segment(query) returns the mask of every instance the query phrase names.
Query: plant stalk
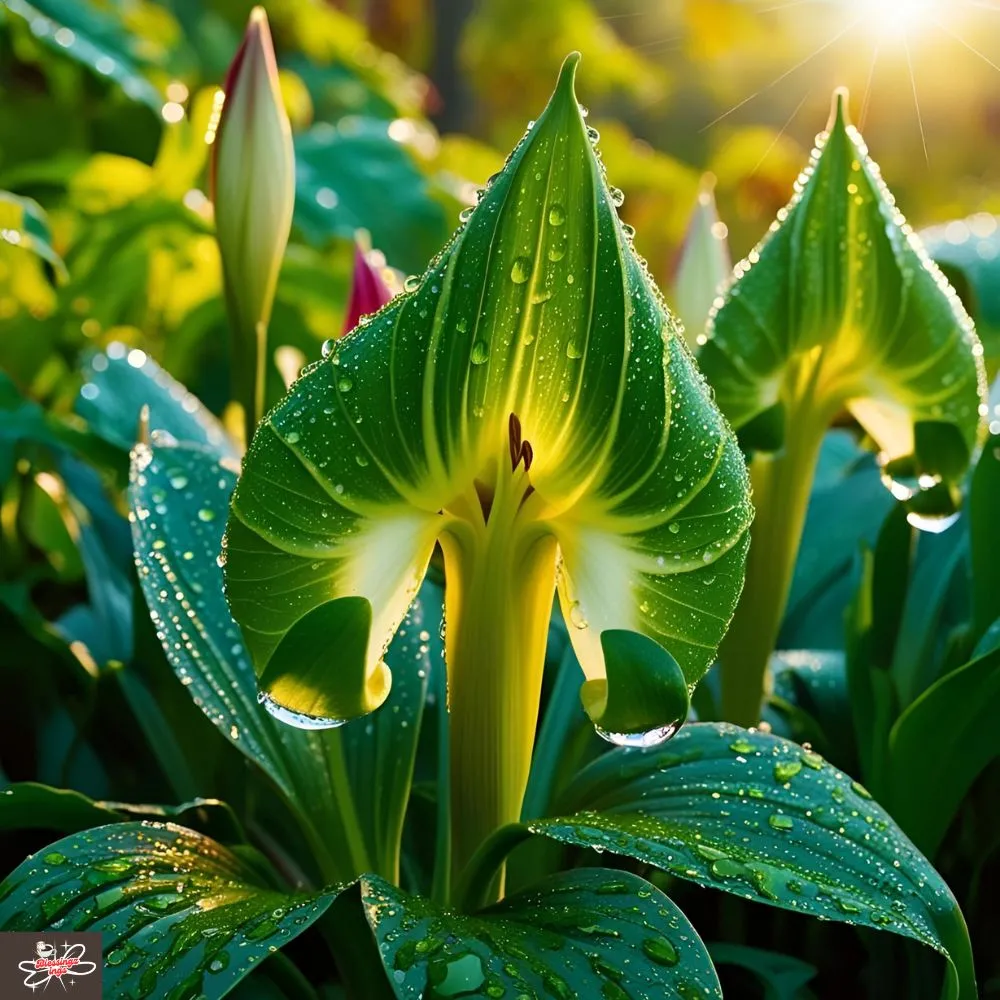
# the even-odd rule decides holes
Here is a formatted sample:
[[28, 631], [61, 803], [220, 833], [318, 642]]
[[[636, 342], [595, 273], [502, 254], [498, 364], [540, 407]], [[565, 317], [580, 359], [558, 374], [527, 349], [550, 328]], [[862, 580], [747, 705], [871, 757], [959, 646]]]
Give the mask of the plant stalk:
[[750, 728], [760, 721], [763, 701], [767, 692], [769, 659], [774, 650], [789, 593], [807, 511], [818, 456], [827, 425], [824, 416], [805, 407], [789, 409], [783, 450], [774, 454], [759, 453], [752, 459], [750, 470], [756, 514], [752, 529], [743, 594], [719, 653], [722, 683], [722, 716], [726, 721]]
[[[451, 886], [459, 885], [459, 875], [486, 839], [500, 827], [518, 822], [529, 774], [539, 707], [546, 640], [555, 580], [556, 540], [519, 516], [529, 483], [521, 470], [501, 475], [486, 522], [460, 521], [440, 537], [446, 567], [446, 658], [448, 663], [451, 769]], [[481, 899], [487, 903], [503, 895], [502, 868]]]

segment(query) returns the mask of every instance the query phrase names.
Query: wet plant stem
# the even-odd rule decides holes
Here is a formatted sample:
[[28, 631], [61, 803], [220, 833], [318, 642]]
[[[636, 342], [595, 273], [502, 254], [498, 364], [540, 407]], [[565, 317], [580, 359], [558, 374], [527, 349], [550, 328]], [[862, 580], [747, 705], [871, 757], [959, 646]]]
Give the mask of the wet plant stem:
[[754, 726], [759, 722], [768, 684], [768, 663], [775, 646], [787, 602], [811, 492], [819, 452], [827, 425], [825, 417], [804, 407], [796, 411], [789, 407], [785, 444], [778, 454], [757, 454], [749, 465], [756, 513], [751, 532], [751, 542], [742, 597], [719, 653], [722, 676], [722, 718], [739, 725]]

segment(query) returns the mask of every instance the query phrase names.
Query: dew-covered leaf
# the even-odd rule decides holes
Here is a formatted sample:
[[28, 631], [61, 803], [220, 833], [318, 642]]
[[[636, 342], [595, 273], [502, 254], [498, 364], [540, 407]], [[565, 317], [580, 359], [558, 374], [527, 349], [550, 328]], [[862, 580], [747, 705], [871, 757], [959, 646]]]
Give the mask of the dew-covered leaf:
[[[227, 593], [265, 691], [285, 707], [309, 716], [342, 719], [370, 712], [387, 684], [380, 658], [440, 538], [447, 560], [486, 526], [482, 506], [498, 500], [515, 472], [531, 490], [510, 529], [511, 546], [530, 539], [538, 608], [529, 613], [533, 624], [548, 622], [548, 578], [556, 585], [556, 544], [559, 550], [558, 589], [571, 640], [592, 692], [591, 716], [607, 705], [611, 738], [662, 738], [678, 720], [678, 688], [693, 687], [709, 666], [741, 590], [751, 508], [743, 458], [616, 213], [622, 194], [609, 187], [573, 90], [577, 57], [570, 57], [549, 104], [425, 274], [307, 370], [261, 424], [245, 461], [228, 522]], [[663, 649], [647, 658], [645, 675], [665, 682], [643, 688], [659, 695], [622, 707], [607, 669], [609, 633], [640, 634]], [[299, 654], [318, 617], [342, 628], [349, 617], [359, 624], [349, 649], [356, 655], [306, 669]], [[530, 471], [510, 459], [513, 426]], [[628, 731], [611, 727], [611, 715], [629, 723]], [[505, 523], [492, 505], [490, 529]], [[363, 599], [371, 615], [354, 614]]]
[[[414, 603], [386, 657], [398, 670], [395, 684], [379, 714], [335, 731], [309, 731], [276, 722], [258, 702], [256, 681], [246, 650], [223, 593], [221, 559], [225, 515], [236, 478], [230, 462], [195, 444], [177, 444], [154, 432], [152, 443], [134, 448], [130, 494], [134, 549], [141, 587], [167, 658], [199, 707], [236, 748], [256, 762], [294, 803], [301, 818], [320, 834], [350, 839], [353, 858], [329, 858], [334, 865], [351, 864], [350, 875], [373, 865], [392, 877], [432, 658], [439, 655], [440, 594], [432, 594], [426, 610], [420, 599]], [[364, 843], [348, 833], [356, 822], [362, 824]], [[355, 788], [354, 802], [344, 789], [349, 782]]]
[[724, 724], [693, 724], [662, 748], [614, 751], [585, 768], [568, 791], [566, 803], [581, 810], [574, 815], [528, 822], [530, 830], [566, 843], [627, 855], [661, 868], [676, 876], [789, 910], [896, 933], [919, 941], [949, 958], [945, 996], [965, 1000], [976, 995], [967, 932], [958, 904], [946, 884], [868, 792], [817, 754], [777, 737]]
[[343, 886], [316, 892], [289, 892], [266, 880], [263, 872], [217, 842], [178, 825], [144, 822], [109, 825], [69, 835], [28, 858], [0, 886], [0, 928], [5, 931], [53, 930], [102, 932], [104, 943], [103, 985], [106, 996], [203, 996], [212, 1000], [221, 997], [271, 953], [301, 934], [325, 912]]
[[142, 350], [114, 341], [106, 350], [91, 357], [84, 368], [84, 382], [76, 402], [76, 410], [89, 424], [92, 429], [107, 440], [128, 450], [136, 440], [142, 406], [149, 405], [149, 425], [151, 429], [165, 431], [178, 441], [195, 443], [203, 446], [219, 458], [239, 459], [239, 452], [220, 422], [195, 396], [174, 379]]
[[[99, 77], [114, 80], [129, 98], [144, 103], [159, 115], [164, 99], [142, 71], [150, 65], [150, 49], [160, 49], [174, 22], [169, 13], [142, 0], [132, 6], [132, 29], [127, 25], [121, 4], [98, 4], [89, 0], [5, 0], [8, 9], [25, 20], [32, 34], [48, 47], [86, 66]], [[142, 38], [135, 30], [135, 23], [146, 21], [148, 34]]]
[[963, 471], [977, 444], [986, 389], [981, 347], [968, 314], [903, 218], [857, 130], [847, 121], [846, 94], [837, 92], [831, 120], [796, 188], [796, 194], [760, 245], [736, 269], [736, 278], [714, 315], [699, 359], [722, 409], [738, 431], [778, 407], [788, 422], [807, 419], [828, 424], [840, 409], [848, 407], [888, 459], [901, 459], [922, 450], [918, 424], [943, 424], [951, 428], [945, 445], [916, 454], [920, 474], [953, 480]]
[[429, 901], [409, 895], [380, 879], [362, 879], [362, 898], [396, 997], [400, 1000], [470, 996], [622, 1000], [639, 997], [677, 997], [686, 1000], [708, 1000], [722, 996], [712, 962], [694, 928], [667, 895], [632, 873], [599, 869], [580, 869], [553, 876], [472, 916], [439, 908]]

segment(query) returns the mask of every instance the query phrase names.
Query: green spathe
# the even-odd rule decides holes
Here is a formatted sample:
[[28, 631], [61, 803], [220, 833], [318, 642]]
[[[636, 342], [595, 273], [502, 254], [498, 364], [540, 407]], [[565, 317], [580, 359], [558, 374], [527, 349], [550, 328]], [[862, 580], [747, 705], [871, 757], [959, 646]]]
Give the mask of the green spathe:
[[[337, 705], [329, 725], [374, 709], [385, 684], [381, 656], [419, 585], [435, 544], [441, 544], [446, 568], [446, 646], [454, 755], [455, 855], [463, 863], [495, 825], [518, 817], [530, 760], [552, 595], [556, 586], [586, 681], [613, 685], [602, 642], [608, 632], [638, 632], [667, 652], [688, 689], [708, 668], [740, 592], [751, 512], [745, 468], [737, 446], [621, 224], [573, 88], [577, 57], [569, 58], [548, 107], [521, 141], [464, 225], [419, 282], [338, 343], [329, 357], [310, 367], [261, 425], [244, 465], [228, 525], [227, 592], [267, 697], [287, 712], [315, 716], [318, 706]], [[284, 655], [297, 630], [311, 628], [316, 608], [349, 598], [367, 600], [372, 617], [356, 616], [360, 640], [314, 641], [307, 667]], [[627, 735], [657, 730], [679, 719], [675, 685], [650, 684], [644, 702], [629, 706]], [[364, 670], [338, 655], [364, 647]]]

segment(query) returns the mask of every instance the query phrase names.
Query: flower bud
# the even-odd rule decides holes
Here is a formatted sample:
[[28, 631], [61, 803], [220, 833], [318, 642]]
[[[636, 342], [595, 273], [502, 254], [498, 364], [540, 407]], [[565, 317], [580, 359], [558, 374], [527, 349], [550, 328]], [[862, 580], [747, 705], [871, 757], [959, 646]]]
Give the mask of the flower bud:
[[376, 312], [393, 297], [394, 291], [387, 282], [385, 276], [388, 270], [384, 267], [376, 268], [360, 246], [356, 244], [352, 285], [344, 325], [343, 333], [349, 332], [357, 326], [360, 318], [364, 315]]
[[294, 204], [295, 170], [291, 130], [282, 102], [278, 73], [267, 17], [262, 7], [256, 7], [251, 13], [245, 37], [231, 65], [224, 86], [225, 98], [214, 137], [210, 183], [233, 337], [235, 375], [243, 387], [254, 386], [253, 393], [237, 392], [241, 402], [260, 416], [264, 341], [283, 254], [288, 240]]

